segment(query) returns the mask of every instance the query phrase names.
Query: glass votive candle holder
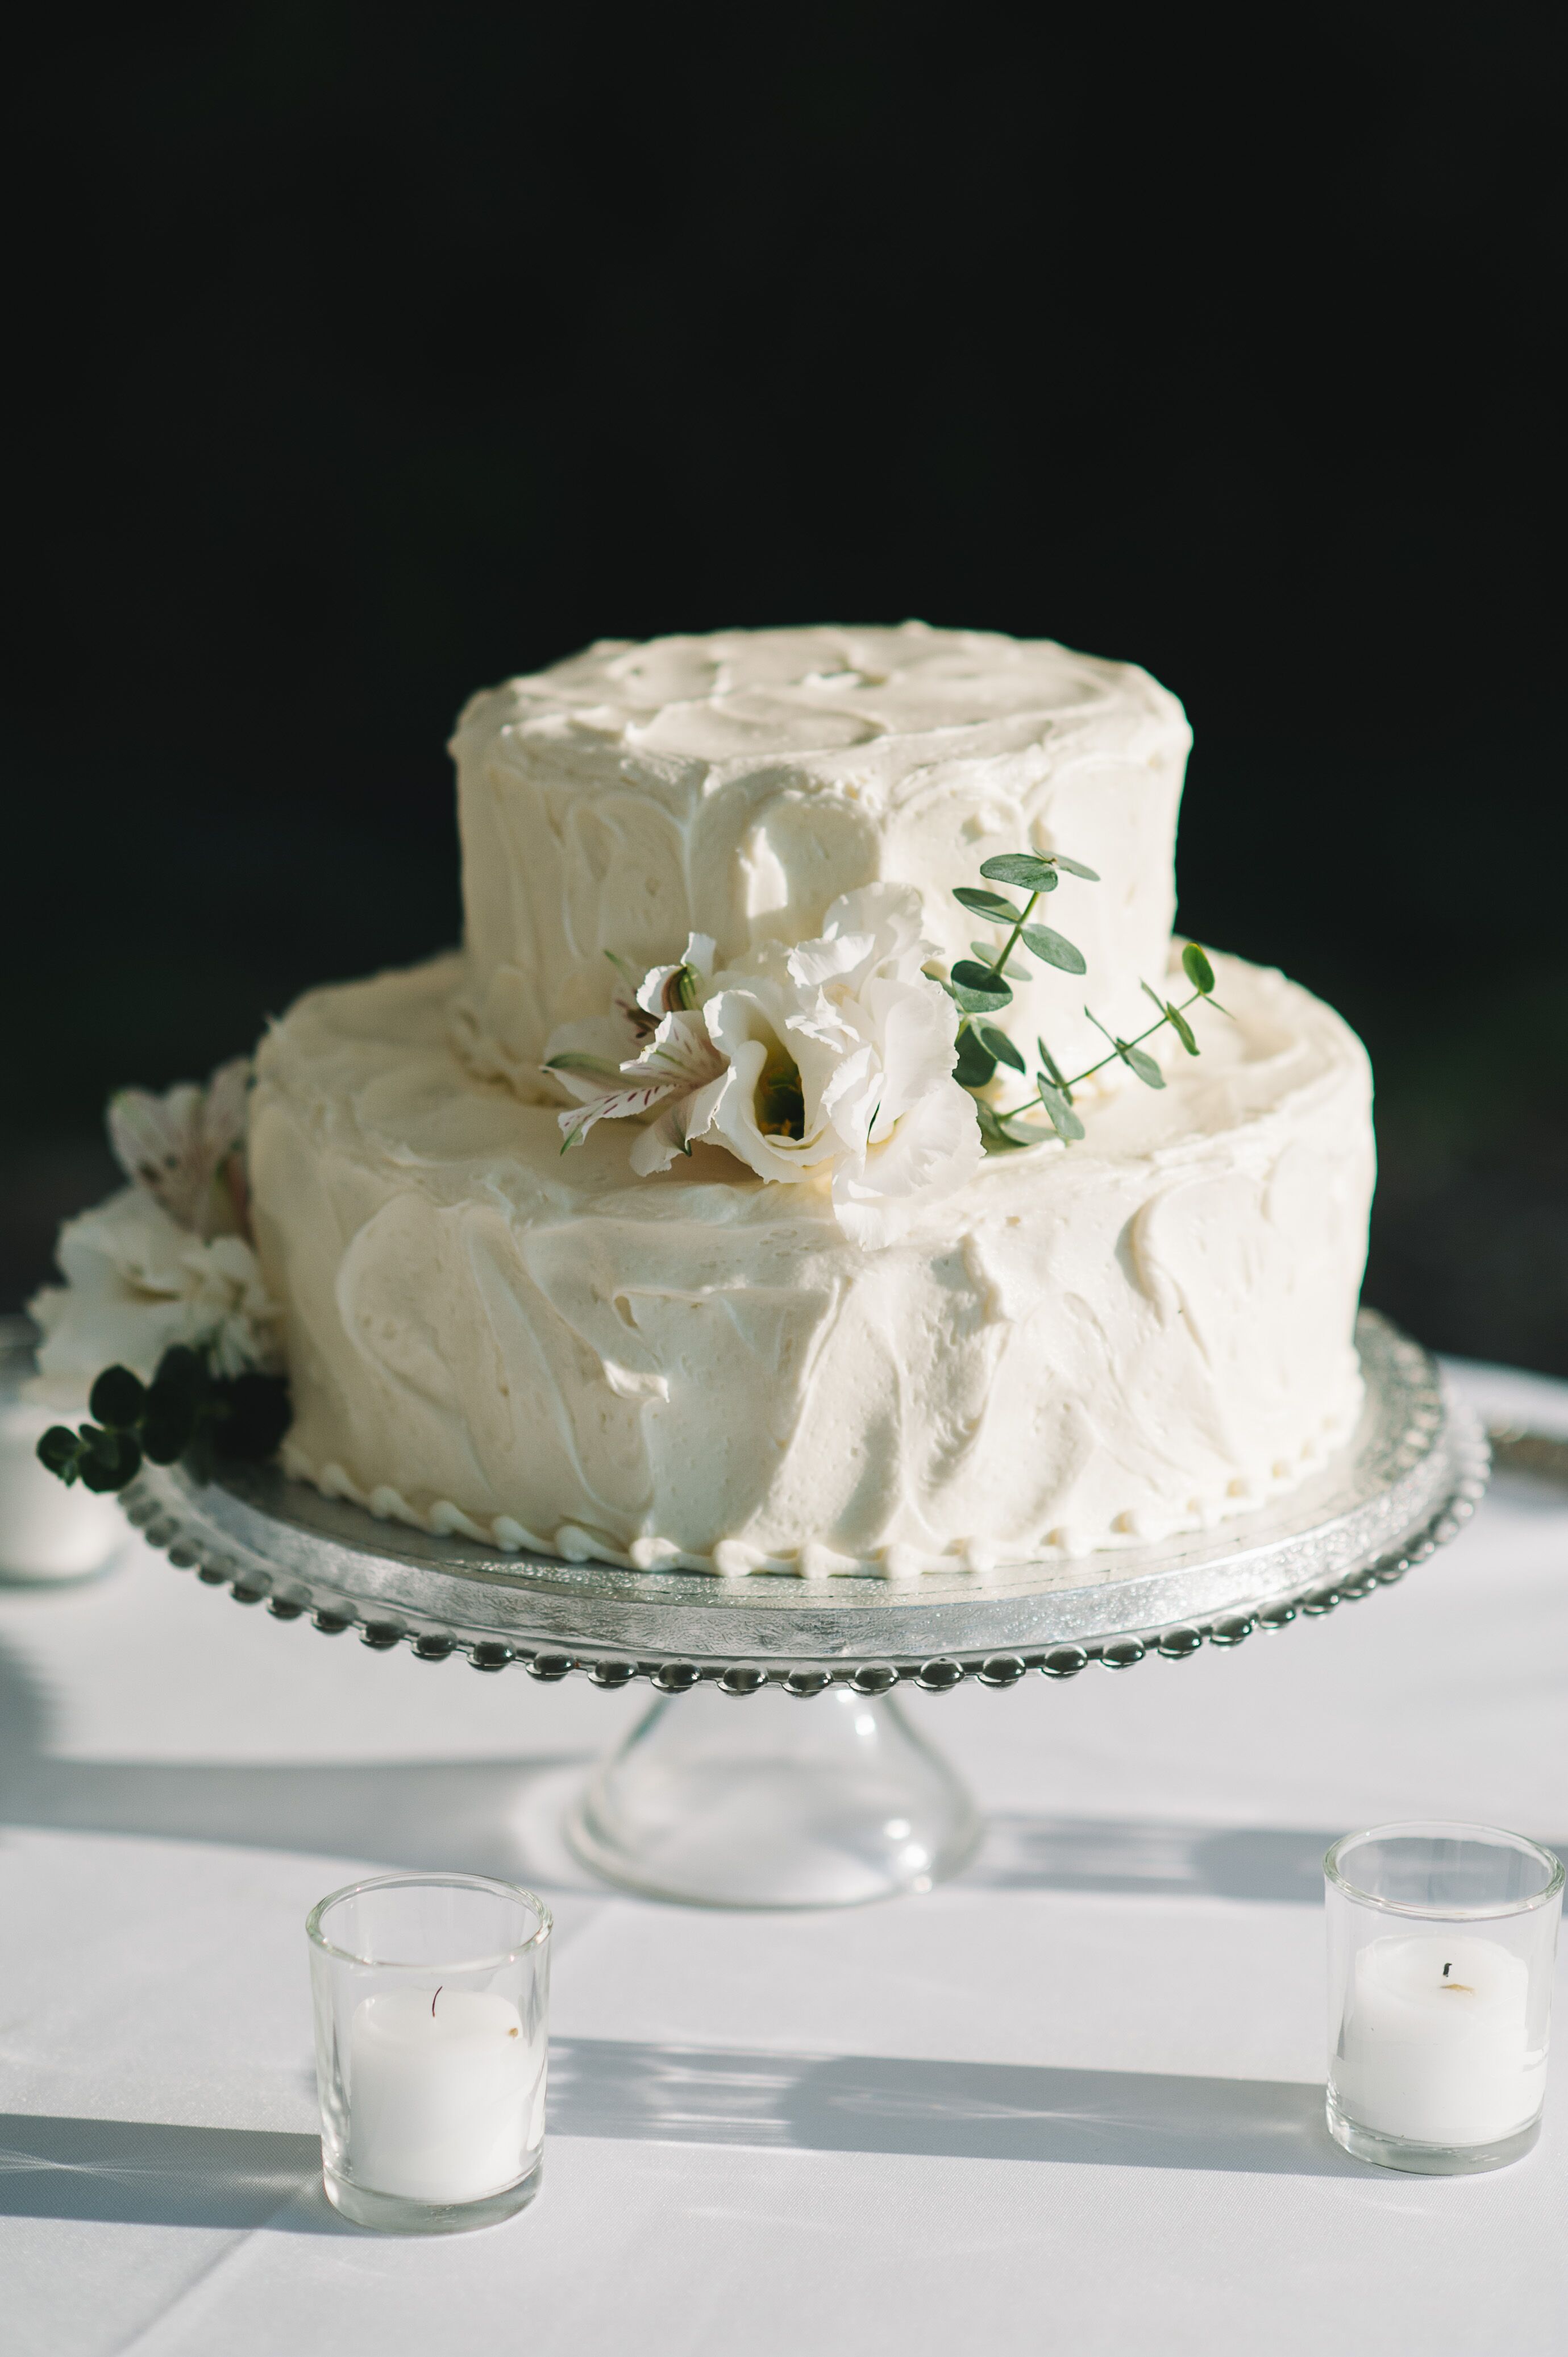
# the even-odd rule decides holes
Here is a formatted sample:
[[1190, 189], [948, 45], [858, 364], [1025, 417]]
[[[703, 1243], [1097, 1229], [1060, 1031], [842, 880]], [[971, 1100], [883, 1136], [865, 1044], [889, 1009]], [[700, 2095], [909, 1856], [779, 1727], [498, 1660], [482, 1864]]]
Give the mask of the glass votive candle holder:
[[521, 2209], [537, 2191], [542, 2171], [547, 2054], [550, 1910], [530, 1891], [485, 1878], [458, 1874], [405, 1874], [364, 1880], [323, 1898], [307, 1917], [326, 2191], [338, 2212], [361, 2225], [408, 2233], [461, 2231], [494, 2222]]
[[0, 1582], [37, 1585], [74, 1581], [97, 1575], [125, 1552], [134, 1535], [114, 1494], [92, 1492], [78, 1482], [68, 1488], [37, 1458], [38, 1442], [51, 1426], [81, 1423], [86, 1409], [34, 1400], [30, 1386], [37, 1374], [35, 1328], [25, 1317], [0, 1317]]
[[1546, 2073], [1554, 1955], [1565, 1869], [1557, 1857], [1523, 1836], [1483, 1825], [1417, 1822], [1350, 1834], [1333, 1845], [1325, 1859], [1328, 1960], [1328, 2126], [1338, 2144], [1360, 2159], [1418, 2173], [1457, 2174], [1500, 2167], [1528, 2152], [1539, 2134]]

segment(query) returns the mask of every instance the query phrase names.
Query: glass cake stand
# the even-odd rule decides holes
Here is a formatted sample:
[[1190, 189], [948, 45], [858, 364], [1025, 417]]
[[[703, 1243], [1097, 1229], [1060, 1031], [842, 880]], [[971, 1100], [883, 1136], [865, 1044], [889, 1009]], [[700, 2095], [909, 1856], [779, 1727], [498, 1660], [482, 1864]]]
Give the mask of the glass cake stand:
[[1487, 1448], [1478, 1423], [1444, 1387], [1430, 1356], [1376, 1314], [1363, 1311], [1357, 1329], [1367, 1400], [1353, 1439], [1282, 1501], [1181, 1538], [975, 1574], [945, 1571], [896, 1585], [878, 1577], [642, 1573], [513, 1554], [377, 1520], [268, 1468], [232, 1468], [205, 1485], [179, 1467], [145, 1469], [123, 1497], [129, 1516], [174, 1564], [286, 1620], [309, 1613], [326, 1632], [355, 1626], [372, 1649], [407, 1644], [427, 1662], [460, 1654], [487, 1673], [519, 1663], [542, 1681], [577, 1674], [607, 1689], [645, 1679], [657, 1697], [635, 1730], [592, 1774], [567, 1826], [578, 1856], [607, 1880], [660, 1898], [714, 1905], [795, 1907], [842, 1904], [927, 1889], [964, 1864], [980, 1835], [979, 1816], [957, 1775], [898, 1708], [898, 1684], [942, 1693], [968, 1678], [1002, 1689], [1034, 1673], [1069, 1678], [1092, 1663], [1119, 1671], [1156, 1657], [1169, 1662], [1370, 1596], [1428, 1557], [1472, 1515], [1487, 1482]]

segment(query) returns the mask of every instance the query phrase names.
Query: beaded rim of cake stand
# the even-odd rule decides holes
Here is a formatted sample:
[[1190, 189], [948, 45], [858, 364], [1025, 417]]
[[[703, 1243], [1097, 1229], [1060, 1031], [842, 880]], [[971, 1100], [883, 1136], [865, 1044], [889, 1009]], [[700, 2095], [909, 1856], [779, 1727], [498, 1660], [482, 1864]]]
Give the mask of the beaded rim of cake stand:
[[[1277, 1631], [1391, 1587], [1459, 1533], [1485, 1491], [1490, 1456], [1478, 1420], [1444, 1391], [1431, 1358], [1381, 1318], [1363, 1311], [1358, 1333], [1369, 1398], [1358, 1435], [1333, 1468], [1305, 1488], [1319, 1494], [1316, 1522], [1282, 1508], [1241, 1517], [1175, 1552], [1144, 1546], [1088, 1562], [1101, 1573], [1090, 1585], [1063, 1586], [1082, 1566], [1036, 1593], [995, 1583], [973, 1575], [966, 1595], [923, 1606], [918, 1581], [891, 1588], [879, 1582], [786, 1583], [802, 1600], [777, 1600], [785, 1580], [771, 1577], [767, 1648], [725, 1643], [720, 1612], [702, 1651], [617, 1646], [598, 1633], [524, 1632], [494, 1625], [499, 1599], [511, 1598], [512, 1618], [544, 1595], [558, 1620], [570, 1615], [573, 1582], [600, 1620], [621, 1587], [639, 1621], [671, 1616], [657, 1589], [678, 1576], [631, 1574], [497, 1554], [389, 1527], [340, 1501], [320, 1501], [271, 1468], [203, 1489], [178, 1468], [147, 1468], [123, 1497], [128, 1516], [175, 1566], [285, 1622], [307, 1617], [326, 1635], [354, 1630], [377, 1652], [406, 1644], [425, 1662], [461, 1656], [486, 1673], [519, 1664], [542, 1682], [578, 1674], [609, 1690], [643, 1679], [662, 1694], [679, 1694], [706, 1682], [736, 1697], [773, 1685], [804, 1698], [837, 1684], [874, 1695], [903, 1684], [938, 1694], [972, 1679], [984, 1687], [1011, 1687], [1030, 1673], [1067, 1679], [1093, 1663], [1117, 1672], [1151, 1658], [1186, 1660], [1206, 1644], [1230, 1651], [1256, 1631]], [[991, 1609], [1048, 1619], [1075, 1606], [1097, 1611], [1104, 1626], [1073, 1639], [989, 1642], [978, 1620]], [[906, 1634], [948, 1638], [945, 1643], [880, 1645], [834, 1632], [834, 1619], [858, 1606], [862, 1620], [897, 1611]], [[1233, 1559], [1255, 1592], [1207, 1612], [1181, 1612], [1181, 1591], [1197, 1592]], [[752, 1582], [682, 1577], [685, 1605], [736, 1607]], [[428, 1577], [465, 1600], [463, 1609], [408, 1609], [408, 1591]], [[1116, 1591], [1127, 1589], [1128, 1626], [1116, 1627]], [[288, 1514], [268, 1509], [268, 1494], [286, 1494]]]

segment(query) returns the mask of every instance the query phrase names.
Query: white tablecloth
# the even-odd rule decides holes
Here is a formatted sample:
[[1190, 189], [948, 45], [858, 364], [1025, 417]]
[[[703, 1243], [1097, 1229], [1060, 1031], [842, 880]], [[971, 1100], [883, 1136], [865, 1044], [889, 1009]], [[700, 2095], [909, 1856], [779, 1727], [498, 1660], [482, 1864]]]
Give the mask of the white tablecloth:
[[[1541, 2147], [1514, 2169], [1468, 2180], [1405, 2178], [1347, 2161], [1322, 2130], [1321, 1850], [1352, 1824], [1424, 1814], [1487, 1820], [1568, 1842], [1568, 1498], [1504, 1480], [1463, 1539], [1393, 1591], [1227, 1653], [909, 1704], [970, 1777], [992, 1821], [979, 1862], [930, 1898], [812, 1917], [703, 1913], [604, 1894], [563, 1853], [555, 1825], [575, 1778], [648, 1698], [422, 1663], [244, 1610], [143, 1550], [94, 1587], [0, 1595], [0, 2343], [8, 2357], [361, 2357], [410, 2352], [1190, 2352], [1200, 2357], [1370, 2348], [1449, 2357], [1562, 2351], [1568, 2332], [1568, 2053]], [[536, 1883], [556, 1907], [552, 2109], [543, 2193], [521, 2217], [480, 2235], [401, 2241], [345, 2227], [319, 2191], [303, 1919], [316, 1897], [362, 1871], [401, 1864], [474, 1867]], [[1469, 1368], [1458, 1379], [1486, 1406], [1568, 1431], [1568, 1385]]]

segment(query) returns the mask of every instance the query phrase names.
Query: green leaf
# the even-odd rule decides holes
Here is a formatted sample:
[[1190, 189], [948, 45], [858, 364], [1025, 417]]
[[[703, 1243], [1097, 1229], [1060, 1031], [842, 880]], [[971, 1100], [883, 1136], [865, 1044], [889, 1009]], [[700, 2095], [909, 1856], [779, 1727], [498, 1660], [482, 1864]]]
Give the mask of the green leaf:
[[177, 1462], [185, 1453], [194, 1435], [195, 1418], [193, 1414], [177, 1411], [166, 1413], [155, 1406], [149, 1409], [142, 1423], [140, 1436], [144, 1455], [154, 1463], [163, 1465]]
[[975, 962], [965, 960], [958, 963], [952, 969], [950, 992], [963, 1011], [972, 1014], [990, 1014], [1010, 1003], [1013, 995], [1008, 984], [992, 970]]
[[1139, 1048], [1117, 1041], [1117, 1049], [1122, 1060], [1144, 1083], [1153, 1089], [1163, 1089], [1165, 1085], [1165, 1078], [1154, 1058]]
[[1086, 972], [1086, 963], [1080, 952], [1062, 936], [1049, 928], [1032, 924], [1024, 927], [1020, 938], [1026, 946], [1041, 960], [1067, 973], [1079, 975]]
[[1065, 1096], [1069, 1104], [1072, 1101], [1069, 1086], [1042, 1037], [1037, 1037], [1036, 1045], [1041, 1062], [1051, 1080]]
[[38, 1460], [69, 1487], [78, 1480], [81, 1446], [77, 1435], [67, 1426], [56, 1426], [46, 1430], [38, 1442], [36, 1452]]
[[1039, 1083], [1039, 1092], [1042, 1104], [1059, 1136], [1068, 1143], [1081, 1139], [1085, 1135], [1084, 1125], [1062, 1092], [1042, 1078]]
[[143, 1451], [156, 1463], [177, 1462], [191, 1442], [208, 1387], [206, 1369], [197, 1353], [185, 1346], [174, 1346], [165, 1352], [147, 1394], [142, 1425]]
[[1139, 985], [1159, 1011], [1162, 1020], [1171, 1024], [1189, 1054], [1196, 1056], [1199, 1053], [1196, 1039], [1180, 1008], [1173, 1002], [1165, 1001], [1157, 995], [1145, 981]]
[[89, 1397], [89, 1413], [99, 1424], [118, 1430], [131, 1430], [138, 1425], [146, 1405], [147, 1388], [133, 1372], [117, 1363], [102, 1372], [93, 1383]]
[[1171, 1024], [1187, 1052], [1195, 1058], [1199, 1052], [1198, 1046], [1191, 1028], [1182, 1011], [1173, 1003], [1168, 1003], [1165, 1011]]
[[88, 1425], [81, 1428], [80, 1476], [87, 1489], [98, 1493], [114, 1492], [124, 1487], [140, 1469], [143, 1455], [135, 1438], [128, 1433]]
[[1182, 951], [1182, 963], [1184, 971], [1197, 991], [1206, 996], [1214, 990], [1216, 979], [1209, 960], [1202, 947], [1195, 942], [1188, 942]]
[[1026, 1060], [1006, 1034], [993, 1025], [979, 1021], [974, 1028], [984, 1048], [995, 1060], [1005, 1064], [1021, 1073], [1026, 1071]]
[[1002, 996], [995, 990], [982, 992], [961, 985], [953, 985], [950, 994], [963, 1013], [971, 1015], [983, 1015], [996, 1012], [1011, 1001], [1012, 993], [1004, 984], [1001, 986]]
[[187, 1345], [172, 1345], [164, 1353], [156, 1371], [148, 1405], [162, 1412], [177, 1402], [187, 1404], [193, 1414], [209, 1389], [206, 1366], [198, 1352]]
[[1048, 891], [1056, 888], [1058, 879], [1053, 864], [1034, 856], [1008, 854], [995, 856], [982, 864], [980, 873], [989, 880], [1008, 883], [1033, 892]]
[[292, 1418], [286, 1380], [252, 1372], [240, 1376], [221, 1387], [225, 1412], [216, 1428], [214, 1438], [222, 1454], [250, 1461], [263, 1461], [274, 1455]]
[[1015, 905], [1001, 895], [968, 887], [953, 888], [953, 897], [967, 909], [998, 922], [1011, 925], [1018, 921], [1021, 912]]
[[983, 1049], [975, 1029], [966, 1027], [960, 1032], [953, 1076], [962, 1087], [972, 1090], [984, 1088], [993, 1077], [996, 1060]]
[[1101, 881], [1098, 872], [1062, 855], [1052, 855], [1058, 868], [1084, 880]]
[[1012, 1135], [1005, 1125], [1006, 1116], [998, 1114], [993, 1108], [977, 1099], [976, 1114], [984, 1144], [988, 1151], [1019, 1150], [1039, 1142], [1037, 1138]]
[[989, 966], [1013, 981], [1029, 979], [1028, 971], [1012, 964], [998, 968], [994, 967], [995, 950], [992, 945], [975, 941], [969, 945], [977, 962]]

